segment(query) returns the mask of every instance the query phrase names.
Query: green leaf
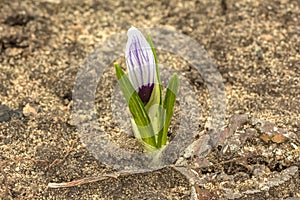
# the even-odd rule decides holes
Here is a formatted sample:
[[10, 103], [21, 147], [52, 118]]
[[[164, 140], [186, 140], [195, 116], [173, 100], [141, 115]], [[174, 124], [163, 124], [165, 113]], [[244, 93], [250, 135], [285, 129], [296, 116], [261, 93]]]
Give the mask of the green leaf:
[[153, 88], [151, 96], [148, 102], [145, 106], [146, 111], [148, 112], [151, 106], [156, 104], [161, 105], [160, 101], [161, 102], [160, 98], [161, 100], [160, 93], [160, 85], [155, 83]]
[[151, 122], [143, 104], [143, 103], [135, 90], [127, 76], [120, 66], [116, 63], [114, 64], [118, 81], [120, 87], [123, 93], [135, 123], [137, 126], [141, 139], [146, 143], [156, 148], [156, 144], [154, 132]]
[[[153, 90], [149, 103], [146, 106], [147, 112], [149, 112], [149, 108], [155, 103], [160, 105], [161, 107], [162, 105], [162, 84], [161, 84], [159, 68], [158, 67], [157, 56], [153, 42], [151, 38], [150, 34], [148, 34], [148, 41], [150, 45], [152, 52], [154, 56], [156, 67], [156, 83]], [[158, 131], [158, 133], [155, 132], [156, 136], [157, 146], [159, 148], [161, 147], [162, 135], [163, 135], [164, 117], [165, 113], [163, 107], [161, 108], [163, 109], [158, 109], [155, 115], [150, 115], [151, 119], [152, 122], [156, 123], [155, 126], [155, 131]]]
[[131, 118], [132, 129], [134, 133], [135, 138], [140, 142], [145, 150], [149, 152], [152, 152], [158, 149], [157, 148], [156, 146], [153, 146], [149, 144], [142, 139], [141, 134], [140, 136], [141, 131], [137, 126], [134, 120], [134, 119]]
[[162, 86], [160, 78], [160, 74], [158, 66], [157, 57], [154, 45], [151, 38], [150, 34], [148, 34], [148, 41], [150, 45], [152, 52], [154, 56], [156, 67], [156, 78], [157, 78], [156, 80], [158, 85], [159, 99], [159, 104], [162, 105]]
[[174, 109], [174, 106], [176, 102], [176, 97], [178, 93], [179, 81], [177, 74], [173, 74], [173, 75], [170, 80], [168, 85], [165, 98], [163, 104], [164, 110], [165, 108], [164, 123], [164, 127], [162, 133], [159, 134], [162, 134], [158, 136], [158, 142], [157, 147], [159, 148], [165, 145], [166, 145], [167, 139], [168, 128], [170, 124]]

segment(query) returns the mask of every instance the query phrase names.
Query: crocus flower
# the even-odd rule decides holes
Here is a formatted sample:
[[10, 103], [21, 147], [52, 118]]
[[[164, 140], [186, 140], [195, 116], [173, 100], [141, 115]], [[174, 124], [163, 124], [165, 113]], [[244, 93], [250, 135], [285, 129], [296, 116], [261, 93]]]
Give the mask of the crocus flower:
[[128, 76], [130, 81], [134, 88], [137, 92], [144, 105], [148, 102], [151, 96], [153, 90], [156, 77], [156, 73], [155, 60], [151, 47], [141, 32], [136, 28], [132, 26], [127, 32], [128, 40], [126, 46], [125, 57], [128, 70]]
[[142, 144], [146, 151], [153, 151], [159, 149], [167, 144], [167, 135], [173, 113], [178, 91], [179, 82], [177, 74], [172, 74], [163, 100], [162, 87], [160, 80], [159, 70], [157, 65], [155, 49], [149, 35], [149, 43], [139, 30], [132, 26], [127, 32], [128, 40], [126, 46], [125, 57], [128, 70], [127, 76], [118, 63], [114, 63], [116, 74], [120, 88], [123, 93], [129, 109], [132, 115], [131, 121], [132, 123], [132, 128], [135, 136]]

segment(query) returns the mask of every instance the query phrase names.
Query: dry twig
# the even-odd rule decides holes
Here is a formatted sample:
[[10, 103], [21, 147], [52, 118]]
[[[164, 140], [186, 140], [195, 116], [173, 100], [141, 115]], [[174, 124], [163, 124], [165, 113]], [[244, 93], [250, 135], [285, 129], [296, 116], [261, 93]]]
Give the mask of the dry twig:
[[72, 187], [89, 183], [91, 183], [107, 179], [108, 178], [118, 178], [120, 174], [114, 173], [110, 174], [105, 174], [101, 176], [97, 177], [90, 177], [77, 180], [69, 182], [57, 183], [51, 183], [51, 181], [48, 185], [49, 188], [63, 188]]

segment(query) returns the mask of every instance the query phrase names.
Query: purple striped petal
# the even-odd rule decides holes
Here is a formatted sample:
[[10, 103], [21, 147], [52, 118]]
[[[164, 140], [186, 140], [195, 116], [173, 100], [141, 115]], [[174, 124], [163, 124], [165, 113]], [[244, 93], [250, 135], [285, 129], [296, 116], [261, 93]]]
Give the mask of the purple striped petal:
[[156, 75], [156, 71], [155, 62], [154, 56], [150, 46], [146, 39], [139, 30], [132, 26], [127, 32], [128, 40], [126, 46], [125, 56], [128, 72], [129, 79], [143, 102], [145, 105], [149, 101], [154, 85]]

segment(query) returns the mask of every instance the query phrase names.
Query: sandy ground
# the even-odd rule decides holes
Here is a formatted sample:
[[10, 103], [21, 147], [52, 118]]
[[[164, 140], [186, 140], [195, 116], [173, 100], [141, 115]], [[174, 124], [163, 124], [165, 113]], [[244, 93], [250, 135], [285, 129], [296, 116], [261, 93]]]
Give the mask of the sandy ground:
[[[74, 187], [54, 189], [48, 187], [48, 182], [63, 182], [98, 176], [113, 170], [97, 160], [80, 141], [79, 135], [72, 118], [72, 90], [79, 67], [85, 58], [111, 35], [127, 30], [131, 25], [141, 28], [154, 26], [179, 32], [185, 34], [199, 42], [211, 57], [221, 73], [226, 90], [227, 106], [227, 128], [222, 133], [222, 141], [205, 158], [212, 166], [205, 166], [196, 170], [200, 177], [207, 177], [206, 181], [196, 183], [194, 189], [198, 199], [300, 199], [299, 167], [300, 125], [300, 3], [296, 0], [277, 0], [271, 1], [253, 0], [237, 1], [233, 0], [173, 1], [107, 1], [31, 0], [19, 1], [1, 0], [0, 5], [0, 102], [0, 193], [1, 199], [190, 199], [192, 189], [187, 177], [170, 167], [153, 172], [123, 176]], [[227, 156], [224, 146], [234, 144], [238, 132], [249, 133], [239, 145], [239, 150]], [[188, 79], [195, 83], [195, 90], [202, 91], [204, 84], [193, 77], [188, 68], [184, 69]], [[206, 99], [201, 95], [199, 105], [206, 105]], [[249, 119], [240, 122], [245, 113]], [[111, 127], [110, 122], [104, 121], [104, 126]], [[199, 132], [205, 130], [201, 121]], [[237, 196], [229, 195], [234, 191]], [[241, 161], [242, 156], [248, 158]]]

